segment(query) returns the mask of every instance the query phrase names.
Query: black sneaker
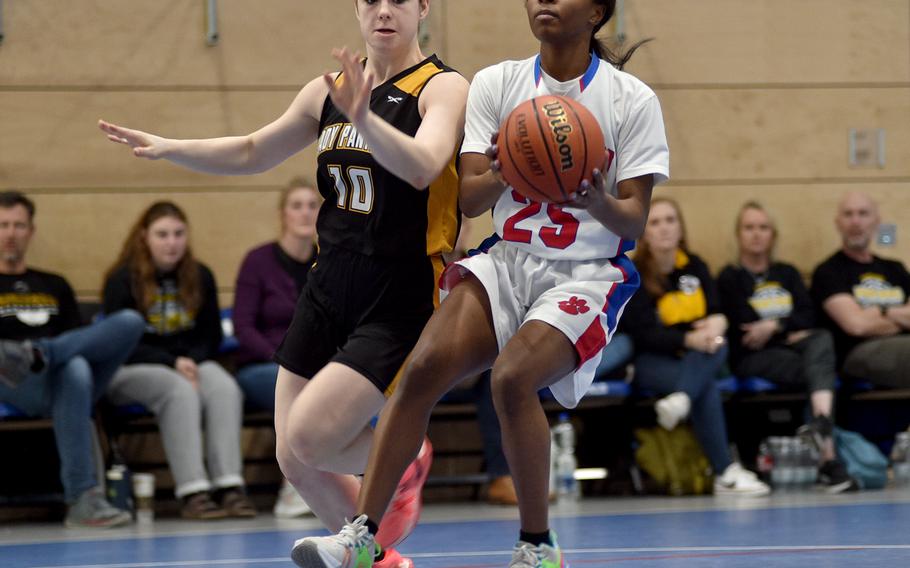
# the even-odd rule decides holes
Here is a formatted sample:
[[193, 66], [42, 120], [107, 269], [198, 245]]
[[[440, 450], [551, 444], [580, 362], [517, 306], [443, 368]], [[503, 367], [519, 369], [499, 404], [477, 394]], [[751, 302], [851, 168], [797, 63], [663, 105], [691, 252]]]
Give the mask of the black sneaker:
[[837, 460], [828, 460], [819, 467], [818, 476], [818, 482], [825, 486], [825, 492], [832, 494], [836, 494], [848, 491], [854, 491], [858, 489], [857, 483], [848, 473], [843, 463]]
[[807, 424], [800, 426], [797, 430], [797, 436], [804, 439], [810, 444], [815, 447], [816, 451], [821, 452], [826, 438], [830, 438], [833, 433], [833, 424], [829, 417], [820, 415], [815, 417]]
[[12, 388], [17, 388], [28, 376], [36, 362], [36, 354], [30, 341], [0, 340], [0, 382]]

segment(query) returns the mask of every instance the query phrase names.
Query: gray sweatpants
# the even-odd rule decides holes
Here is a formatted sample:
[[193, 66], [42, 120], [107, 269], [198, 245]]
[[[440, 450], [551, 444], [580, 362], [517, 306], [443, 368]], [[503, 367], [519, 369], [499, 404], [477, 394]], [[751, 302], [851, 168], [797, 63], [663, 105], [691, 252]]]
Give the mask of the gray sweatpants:
[[868, 380], [874, 384], [880, 386], [902, 388], [910, 388], [910, 335], [905, 334], [892, 337], [872, 339], [867, 340], [853, 348], [847, 356], [843, 366], [843, 373], [850, 377]]
[[[206, 361], [198, 365], [198, 390], [182, 375], [173, 368], [158, 364], [139, 364], [123, 366], [115, 375], [108, 389], [108, 398], [115, 404], [140, 403], [156, 415], [165, 451], [176, 486], [175, 492], [178, 498], [192, 493], [219, 488], [243, 485], [240, 440], [243, 406], [242, 393], [234, 378], [216, 362]], [[205, 464], [203, 460], [203, 431], [205, 436]]]

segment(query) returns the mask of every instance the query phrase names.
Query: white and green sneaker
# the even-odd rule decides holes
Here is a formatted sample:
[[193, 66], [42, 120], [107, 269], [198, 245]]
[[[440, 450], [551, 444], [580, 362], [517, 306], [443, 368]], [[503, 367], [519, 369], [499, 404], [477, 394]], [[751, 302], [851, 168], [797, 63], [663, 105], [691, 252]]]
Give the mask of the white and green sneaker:
[[308, 537], [297, 540], [292, 549], [291, 558], [300, 568], [372, 568], [375, 556], [379, 548], [366, 526], [367, 516], [361, 515], [353, 521], [346, 524], [337, 535], [322, 537]]
[[563, 563], [563, 557], [562, 552], [557, 543], [555, 533], [551, 532], [551, 540], [554, 545], [542, 544], [538, 547], [526, 542], [519, 541], [513, 549], [513, 553], [509, 568], [567, 568]]

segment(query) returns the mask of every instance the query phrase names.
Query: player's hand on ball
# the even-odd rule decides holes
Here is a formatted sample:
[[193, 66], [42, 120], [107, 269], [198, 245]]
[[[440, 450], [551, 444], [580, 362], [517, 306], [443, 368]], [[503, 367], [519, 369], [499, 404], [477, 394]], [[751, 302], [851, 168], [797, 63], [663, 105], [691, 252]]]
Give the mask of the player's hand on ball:
[[[595, 216], [595, 211], [609, 207], [607, 201], [614, 198], [608, 192], [606, 186], [606, 179], [601, 169], [595, 168], [592, 173], [593, 183], [587, 179], [583, 180], [578, 190], [570, 196], [570, 200], [562, 206], [569, 208], [573, 208], [588, 209]], [[609, 154], [605, 152], [605, 166], [609, 158]]]
[[491, 145], [486, 149], [485, 154], [490, 160], [490, 171], [493, 176], [503, 187], [507, 187], [509, 184], [505, 180], [501, 172], [501, 164], [498, 158], [499, 149], [498, 144], [499, 133], [497, 130], [491, 137]]

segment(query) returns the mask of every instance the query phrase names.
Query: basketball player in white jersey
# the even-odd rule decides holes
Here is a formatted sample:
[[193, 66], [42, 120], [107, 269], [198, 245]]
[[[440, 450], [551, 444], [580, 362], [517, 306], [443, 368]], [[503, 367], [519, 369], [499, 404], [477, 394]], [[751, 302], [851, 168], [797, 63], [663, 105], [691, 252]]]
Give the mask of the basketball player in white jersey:
[[[470, 88], [461, 163], [461, 210], [475, 217], [494, 207], [495, 236], [485, 242], [482, 253], [449, 266], [441, 280], [441, 287], [450, 292], [423, 332], [406, 365], [401, 383], [380, 418], [355, 517], [337, 536], [306, 538], [300, 544], [307, 568], [364, 568], [375, 546], [372, 534], [392, 497], [400, 475], [418, 452], [433, 406], [445, 392], [464, 379], [492, 367], [492, 387], [506, 454], [519, 497], [521, 530], [510, 566], [525, 568], [559, 568], [563, 558], [548, 524], [549, 428], [537, 392], [547, 386], [562, 405], [574, 407], [590, 385], [602, 351], [615, 330], [624, 306], [640, 283], [635, 267], [624, 254], [644, 230], [653, 186], [669, 177], [669, 156], [659, 104], [653, 92], [640, 81], [616, 68], [629, 58], [612, 56], [593, 36], [612, 17], [616, 0], [525, 0], [531, 29], [541, 44], [540, 54], [523, 61], [507, 61], [478, 72]], [[604, 132], [606, 144], [603, 166], [579, 188], [569, 206], [534, 203], [508, 187], [499, 173], [496, 145], [489, 147], [503, 121], [523, 100], [554, 93], [578, 100], [591, 110]]]

